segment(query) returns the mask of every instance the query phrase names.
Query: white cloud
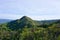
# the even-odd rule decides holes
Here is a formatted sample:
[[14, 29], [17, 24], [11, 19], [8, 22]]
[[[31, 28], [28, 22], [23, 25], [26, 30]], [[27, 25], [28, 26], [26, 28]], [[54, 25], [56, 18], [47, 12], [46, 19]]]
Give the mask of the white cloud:
[[[58, 15], [42, 15], [44, 16], [40, 15], [41, 16], [37, 15], [32, 16], [34, 15], [26, 15], [34, 20], [47, 20], [56, 19], [60, 19], [60, 16]], [[19, 19], [23, 16], [25, 16], [25, 15], [20, 15], [12, 14], [0, 14], [0, 19], [5, 19], [3, 18], [8, 19]]]
[[25, 15], [32, 17], [30, 18], [37, 20], [35, 19], [39, 20], [50, 19], [59, 19], [60, 17], [60, 0], [1, 0], [3, 1], [0, 0], [0, 18], [4, 18], [13, 19], [17, 19], [22, 16]]

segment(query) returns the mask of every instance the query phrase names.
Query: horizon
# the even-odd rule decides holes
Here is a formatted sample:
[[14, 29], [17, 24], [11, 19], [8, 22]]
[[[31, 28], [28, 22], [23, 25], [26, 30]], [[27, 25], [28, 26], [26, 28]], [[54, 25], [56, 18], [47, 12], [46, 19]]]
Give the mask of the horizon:
[[60, 0], [0, 0], [0, 19], [12, 19], [13, 20], [21, 18], [23, 16], [27, 16], [33, 19], [34, 20], [49, 20], [60, 19], [60, 5], [59, 7], [60, 3]]
[[[20, 19], [25, 16], [23, 16], [17, 19], [2, 19], [2, 20], [17, 20]], [[46, 22], [47, 20], [60, 20], [60, 19], [47, 19], [47, 20], [45, 20]], [[36, 20], [36, 21], [44, 21], [44, 20]], [[31, 18], [33, 21], [34, 19]], [[28, 16], [27, 16], [28, 17]], [[29, 17], [30, 18], [30, 17]]]

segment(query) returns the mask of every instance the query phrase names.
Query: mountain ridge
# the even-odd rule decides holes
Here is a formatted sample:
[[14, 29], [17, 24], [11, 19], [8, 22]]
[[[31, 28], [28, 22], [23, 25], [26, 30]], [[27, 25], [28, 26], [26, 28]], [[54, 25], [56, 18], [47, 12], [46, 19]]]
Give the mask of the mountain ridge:
[[6, 23], [11, 21], [13, 20], [7, 19], [0, 19], [0, 24]]
[[[17, 30], [20, 28], [23, 28], [27, 26], [28, 28], [36, 26], [40, 27], [43, 27], [43, 24], [46, 28], [48, 25], [49, 25], [54, 23], [58, 21], [59, 20], [50, 20], [46, 21], [48, 20], [42, 21], [37, 21], [33, 20], [29, 17], [25, 16], [21, 17], [20, 19], [14, 20], [7, 22], [7, 25], [6, 26], [10, 28], [8, 29]], [[41, 25], [42, 25], [42, 26], [41, 26]]]
[[[60, 40], [59, 37], [60, 39], [60, 20], [53, 22], [55, 20], [51, 21], [42, 21], [43, 22], [42, 26], [41, 23], [37, 23], [40, 22], [39, 20], [38, 22], [36, 21], [31, 19], [31, 18], [24, 16], [20, 19], [14, 20], [13, 20], [7, 23], [1, 24], [0, 25], [0, 39], [3, 40], [52, 40], [59, 39]], [[50, 22], [52, 22], [52, 25], [50, 25]], [[46, 23], [47, 23], [47, 24], [46, 25]], [[38, 24], [38, 25], [37, 26], [37, 24]]]

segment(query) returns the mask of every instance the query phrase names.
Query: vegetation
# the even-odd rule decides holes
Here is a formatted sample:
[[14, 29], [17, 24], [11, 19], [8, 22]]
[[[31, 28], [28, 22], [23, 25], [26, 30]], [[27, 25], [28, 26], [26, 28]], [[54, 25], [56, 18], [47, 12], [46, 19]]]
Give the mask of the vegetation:
[[50, 24], [42, 24], [42, 25], [37, 22], [34, 21], [30, 18], [25, 16], [20, 19], [14, 21], [8, 22], [10, 23], [1, 24], [0, 27], [0, 40], [60, 40], [60, 26], [59, 23], [60, 25], [60, 20], [56, 22], [54, 22]]

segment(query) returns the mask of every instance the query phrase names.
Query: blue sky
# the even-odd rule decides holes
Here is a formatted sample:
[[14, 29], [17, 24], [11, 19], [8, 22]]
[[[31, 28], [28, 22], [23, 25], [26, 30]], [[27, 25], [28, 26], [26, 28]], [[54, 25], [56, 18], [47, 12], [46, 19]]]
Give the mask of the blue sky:
[[60, 19], [60, 0], [0, 0], [0, 19], [18, 19], [25, 15], [26, 16], [28, 16], [35, 20], [46, 20], [50, 19], [48, 20], [53, 19]]

